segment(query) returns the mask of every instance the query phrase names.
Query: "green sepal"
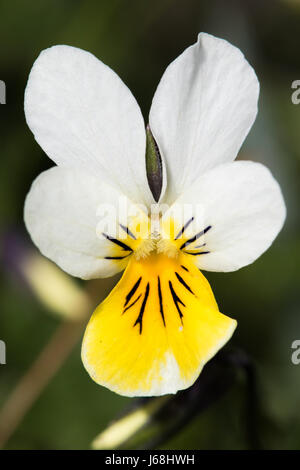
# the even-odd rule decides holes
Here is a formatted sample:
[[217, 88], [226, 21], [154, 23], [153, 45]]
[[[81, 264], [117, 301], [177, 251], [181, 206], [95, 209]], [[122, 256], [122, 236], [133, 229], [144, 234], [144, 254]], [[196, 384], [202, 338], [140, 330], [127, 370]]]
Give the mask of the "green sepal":
[[158, 201], [161, 193], [162, 187], [162, 163], [160, 153], [156, 142], [148, 125], [146, 129], [146, 167], [148, 183], [154, 198], [156, 202]]

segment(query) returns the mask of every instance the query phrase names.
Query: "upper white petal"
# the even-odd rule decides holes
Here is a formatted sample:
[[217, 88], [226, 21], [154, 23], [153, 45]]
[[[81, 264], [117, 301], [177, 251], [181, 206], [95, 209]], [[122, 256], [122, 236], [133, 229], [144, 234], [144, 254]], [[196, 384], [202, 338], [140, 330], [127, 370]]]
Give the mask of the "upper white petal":
[[[234, 271], [255, 261], [271, 244], [283, 226], [286, 214], [285, 206], [280, 187], [268, 169], [261, 164], [248, 161], [238, 161], [221, 165], [209, 171], [204, 175], [187, 191], [175, 202], [179, 208], [186, 204], [187, 209], [191, 204], [195, 221], [195, 232], [211, 226], [207, 233], [188, 246], [187, 250], [204, 251], [209, 251], [209, 253], [192, 257], [200, 269], [211, 271]], [[196, 250], [196, 245], [200, 245], [205, 242], [204, 248]]]
[[219, 164], [234, 160], [240, 147], [249, 131], [256, 117], [259, 91], [259, 84], [255, 73], [244, 57], [240, 50], [226, 41], [201, 32], [198, 38], [198, 42], [187, 49], [173, 62], [167, 68], [159, 84], [153, 99], [149, 118], [150, 126], [166, 164], [168, 185], [164, 200], [171, 203], [207, 170]]
[[129, 211], [132, 205], [129, 200], [117, 190], [98, 179], [95, 175], [75, 168], [54, 167], [40, 174], [34, 182], [26, 198], [24, 215], [26, 226], [34, 242], [43, 254], [57, 264], [65, 271], [74, 276], [87, 279], [111, 276], [125, 268], [128, 260], [112, 261], [104, 258], [112, 254], [111, 250], [116, 248], [113, 244], [102, 236], [99, 228], [113, 224], [117, 225], [120, 220], [119, 206], [121, 197], [123, 198], [122, 203], [127, 202]]
[[42, 52], [32, 67], [25, 94], [25, 111], [27, 122], [37, 141], [50, 158], [57, 164], [70, 167], [83, 166], [96, 173], [102, 180], [114, 185], [134, 201], [148, 204], [153, 201], [147, 182], [145, 159], [145, 131], [143, 118], [139, 107], [130, 91], [117, 75], [93, 55], [80, 49], [68, 46], [54, 46]]

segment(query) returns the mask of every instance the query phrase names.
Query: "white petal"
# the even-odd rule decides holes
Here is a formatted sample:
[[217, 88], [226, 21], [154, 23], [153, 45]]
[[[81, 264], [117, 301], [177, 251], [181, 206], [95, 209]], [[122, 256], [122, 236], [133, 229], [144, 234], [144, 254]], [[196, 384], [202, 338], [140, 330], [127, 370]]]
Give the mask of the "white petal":
[[42, 52], [32, 67], [25, 94], [25, 111], [27, 122], [37, 141], [50, 158], [57, 164], [69, 167], [82, 166], [97, 173], [101, 179], [114, 185], [134, 201], [149, 204], [153, 200], [147, 182], [145, 160], [145, 132], [143, 118], [139, 107], [130, 91], [115, 73], [90, 53], [70, 46], [54, 46]]
[[[133, 206], [128, 199], [112, 187], [100, 181], [93, 175], [78, 169], [55, 167], [38, 176], [34, 182], [25, 202], [25, 223], [33, 241], [44, 255], [56, 263], [65, 271], [74, 276], [87, 279], [111, 276], [125, 268], [129, 259], [115, 260], [105, 259], [105, 256], [114, 255], [116, 249], [122, 251], [119, 247], [100, 235], [101, 227], [114, 225], [113, 230], [121, 220], [118, 204], [128, 204], [128, 213]], [[127, 253], [122, 252], [122, 256]]]
[[[187, 251], [208, 251], [210, 253], [196, 256], [186, 255], [194, 259], [200, 269], [211, 271], [234, 271], [255, 261], [263, 252], [267, 250], [281, 229], [285, 219], [286, 211], [284, 202], [279, 185], [266, 167], [260, 164], [248, 161], [239, 161], [221, 165], [209, 171], [198, 180], [191, 189], [179, 198], [176, 202], [179, 206], [183, 204], [192, 204], [197, 230], [212, 226], [209, 230], [186, 248]], [[196, 245], [200, 246], [205, 242], [205, 246], [197, 250]]]
[[259, 83], [253, 70], [239, 50], [226, 41], [201, 32], [198, 38], [198, 42], [184, 51], [166, 70], [154, 96], [149, 119], [151, 129], [167, 166], [168, 187], [164, 200], [171, 203], [207, 170], [219, 164], [234, 160], [240, 147], [254, 122], [257, 112], [257, 103], [259, 92]]

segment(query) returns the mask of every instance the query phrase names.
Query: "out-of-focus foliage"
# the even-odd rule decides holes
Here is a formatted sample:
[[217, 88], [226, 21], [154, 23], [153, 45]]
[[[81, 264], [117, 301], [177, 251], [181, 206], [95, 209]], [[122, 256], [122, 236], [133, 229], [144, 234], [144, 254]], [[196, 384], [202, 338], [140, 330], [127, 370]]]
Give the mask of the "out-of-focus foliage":
[[[23, 93], [31, 65], [41, 50], [54, 44], [64, 43], [89, 50], [114, 69], [131, 89], [141, 106], [146, 121], [153, 93], [166, 66], [186, 47], [194, 42], [199, 31], [205, 31], [227, 39], [241, 48], [256, 70], [261, 83], [260, 112], [254, 127], [241, 152], [241, 157], [259, 161], [268, 165], [282, 186], [288, 209], [288, 218], [284, 229], [269, 251], [253, 265], [231, 274], [207, 274], [221, 310], [237, 319], [239, 325], [231, 343], [247, 351], [257, 364], [265, 419], [259, 429], [265, 448], [300, 448], [300, 367], [291, 363], [291, 343], [300, 338], [299, 271], [300, 254], [299, 219], [298, 215], [300, 163], [300, 107], [291, 103], [291, 82], [300, 78], [300, 58], [298, 48], [300, 16], [300, 2], [252, 0], [245, 1], [197, 0], [178, 1], [162, 0], [125, 2], [121, 0], [10, 0], [0, 0], [0, 78], [7, 84], [7, 104], [0, 106], [0, 226], [3, 235], [18, 230], [28, 239], [22, 222], [23, 201], [32, 181], [39, 173], [53, 165], [35, 142], [26, 125], [23, 112]], [[8, 444], [8, 448], [86, 448], [113, 417], [130, 401], [96, 385], [86, 374], [80, 360], [80, 343], [35, 404]], [[7, 365], [0, 367], [0, 408], [17, 382], [30, 365], [60, 321], [38, 302], [14, 274], [13, 269], [6, 265], [0, 273], [0, 338], [7, 343]], [[244, 433], [243, 411], [244, 385], [237, 384], [223, 399], [202, 414], [176, 436], [165, 443], [166, 448], [207, 448], [212, 449], [247, 448], [248, 443]], [[101, 299], [102, 281], [98, 282], [97, 287]]]

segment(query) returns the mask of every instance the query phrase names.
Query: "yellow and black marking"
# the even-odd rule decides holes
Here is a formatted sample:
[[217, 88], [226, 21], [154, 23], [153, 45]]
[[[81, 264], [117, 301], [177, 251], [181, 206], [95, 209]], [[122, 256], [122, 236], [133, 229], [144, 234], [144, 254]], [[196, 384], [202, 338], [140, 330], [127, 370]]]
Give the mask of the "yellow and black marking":
[[171, 281], [169, 279], [169, 287], [171, 292], [172, 298], [179, 315], [181, 323], [183, 324], [183, 319], [182, 321], [183, 315], [179, 305], [180, 304], [184, 307], [186, 306], [182, 301], [177, 295], [176, 292], [175, 292]]
[[151, 236], [150, 235], [151, 222], [147, 214], [141, 211], [136, 217], [127, 224], [118, 223], [119, 228], [118, 233], [111, 234], [106, 232], [101, 232], [101, 237], [110, 242], [107, 246], [107, 251], [103, 257], [103, 259], [117, 261], [119, 266], [124, 269], [132, 254], [136, 255], [140, 252], [141, 256], [146, 256], [152, 248]]
[[140, 298], [142, 295], [141, 293], [132, 303], [123, 310], [123, 314], [132, 307], [133, 307]]
[[163, 301], [161, 287], [160, 277], [158, 275], [158, 290], [159, 304], [160, 312], [163, 322], [164, 326], [166, 326], [164, 312], [163, 305]]
[[180, 275], [178, 272], [175, 272], [175, 274], [180, 283], [192, 294], [194, 294], [194, 292], [192, 290]]
[[127, 255], [123, 256], [122, 255], [118, 256], [105, 256], [105, 259], [110, 260], [119, 260], [124, 259], [131, 255], [133, 253], [133, 249], [131, 247], [120, 240], [110, 236], [108, 234], [102, 233], [103, 236], [108, 240], [119, 247], [122, 248], [123, 251], [128, 252], [129, 252]]
[[177, 251], [193, 256], [202, 256], [210, 253], [209, 249], [203, 249], [207, 246], [204, 236], [212, 229], [212, 225], [208, 225], [200, 231], [196, 224], [196, 218], [193, 216], [188, 219], [181, 227], [172, 216], [166, 215], [162, 221], [162, 243], [161, 241], [162, 250], [160, 251], [168, 250], [171, 256]]
[[124, 302], [124, 307], [126, 307], [126, 306], [129, 302], [135, 293], [139, 286], [142, 279], [142, 277], [139, 277], [137, 281], [135, 283], [132, 288], [126, 296], [125, 303]]
[[[122, 315], [128, 310], [134, 306], [142, 297], [142, 292], [129, 305], [129, 303], [141, 284], [142, 278], [140, 276], [128, 293], [125, 298], [124, 306], [123, 310]], [[140, 308], [138, 316], [133, 326], [139, 325], [139, 331], [141, 335], [143, 327], [142, 322], [146, 307], [150, 289], [150, 283], [148, 282], [146, 286], [145, 292], [143, 298]], [[172, 299], [179, 316], [181, 322], [183, 325], [183, 313], [180, 306], [184, 307], [186, 306], [177, 294], [174, 288], [171, 279], [168, 283], [172, 298]], [[164, 306], [162, 290], [161, 285], [160, 276], [157, 276], [157, 291], [159, 302], [159, 310], [162, 318], [163, 324], [166, 328], [166, 323], [164, 313]], [[174, 273], [176, 277], [179, 282], [190, 294], [195, 295], [191, 288], [179, 273], [176, 270]], [[181, 265], [181, 268], [188, 272], [187, 268]]]
[[[180, 247], [180, 250], [184, 251], [187, 254], [195, 256], [200, 255], [208, 254], [210, 252], [208, 251], [197, 251], [199, 252], [192, 251], [188, 251], [185, 249], [201, 237], [205, 235], [212, 227], [211, 224], [204, 229], [199, 232], [192, 237], [185, 241], [184, 241]], [[203, 244], [194, 248], [195, 249], [201, 248], [206, 245], [204, 242]], [[193, 218], [182, 228], [182, 234], [184, 231], [184, 227], [191, 222]]]
[[194, 217], [191, 217], [183, 226], [174, 239], [177, 240], [182, 237], [184, 233], [186, 230], [194, 220]]
[[154, 395], [173, 392], [191, 385], [198, 375], [205, 362], [229, 339], [236, 325], [235, 321], [220, 313], [208, 283], [191, 258], [181, 251], [177, 258], [171, 258], [163, 254], [155, 252], [143, 260], [131, 257], [121, 280], [106, 299], [95, 311], [89, 323], [84, 337], [82, 353], [83, 362], [92, 377], [97, 383], [105, 385], [117, 392], [126, 395]]
[[149, 294], [150, 289], [150, 285], [148, 281], [146, 288], [144, 296], [141, 307], [139, 313], [139, 314], [134, 324], [134, 326], [138, 325], [139, 323], [139, 332], [141, 335], [142, 331], [142, 325], [143, 317]]
[[134, 240], [138, 239], [136, 237], [129, 228], [128, 226], [124, 226], [124, 225], [120, 223], [119, 226], [120, 224], [120, 226], [124, 231], [125, 232]]

